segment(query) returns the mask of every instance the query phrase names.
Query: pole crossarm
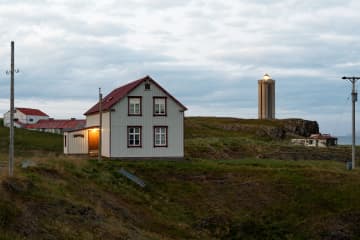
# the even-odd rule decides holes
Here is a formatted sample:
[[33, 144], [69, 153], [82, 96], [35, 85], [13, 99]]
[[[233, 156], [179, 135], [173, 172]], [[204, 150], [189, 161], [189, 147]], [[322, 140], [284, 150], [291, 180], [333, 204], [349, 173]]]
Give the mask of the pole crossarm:
[[349, 80], [359, 80], [360, 78], [360, 77], [354, 77], [356, 76], [349, 77], [343, 76], [342, 79]]

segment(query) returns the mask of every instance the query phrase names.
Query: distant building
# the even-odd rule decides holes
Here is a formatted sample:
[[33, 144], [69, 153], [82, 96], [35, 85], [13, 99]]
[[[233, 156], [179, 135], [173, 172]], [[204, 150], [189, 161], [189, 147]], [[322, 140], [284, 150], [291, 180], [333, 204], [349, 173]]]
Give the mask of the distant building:
[[322, 147], [337, 146], [337, 138], [332, 136], [329, 134], [311, 134], [309, 138], [296, 139], [292, 139], [291, 142], [296, 145], [301, 145], [309, 147]]
[[[14, 127], [45, 132], [61, 134], [65, 131], [69, 131], [74, 130], [85, 127], [86, 121], [84, 120], [69, 119], [65, 120], [57, 120], [50, 118], [47, 114], [42, 111], [38, 109], [28, 108], [15, 108], [14, 117]], [[10, 110], [4, 114], [4, 126], [9, 127], [10, 125]]]
[[[84, 129], [64, 132], [64, 154], [81, 154], [98, 155], [100, 147], [102, 155], [109, 158], [184, 158], [184, 112], [188, 109], [150, 77], [147, 76], [115, 89], [102, 99], [102, 128], [100, 137], [99, 124], [100, 124], [99, 103], [97, 103], [85, 113], [86, 119], [86, 125]], [[101, 146], [99, 140], [101, 136]]]
[[47, 120], [40, 120], [36, 123], [34, 124], [30, 124], [26, 125], [26, 129], [39, 131], [44, 132], [54, 133], [61, 134], [66, 131], [71, 131], [79, 129], [84, 128], [86, 124], [86, 120], [78, 120], [74, 118], [65, 120], [53, 119], [51, 118]]
[[271, 78], [268, 74], [264, 74], [263, 79], [258, 80], [258, 118], [261, 119], [275, 119], [275, 80], [271, 79]]
[[[15, 108], [14, 117], [14, 126], [18, 128], [22, 128], [26, 126], [28, 124], [32, 124], [36, 123], [40, 120], [45, 120], [49, 119], [49, 116], [45, 113], [38, 109], [26, 108]], [[4, 120], [3, 122], [4, 126], [9, 127], [10, 125], [10, 110], [4, 114]]]

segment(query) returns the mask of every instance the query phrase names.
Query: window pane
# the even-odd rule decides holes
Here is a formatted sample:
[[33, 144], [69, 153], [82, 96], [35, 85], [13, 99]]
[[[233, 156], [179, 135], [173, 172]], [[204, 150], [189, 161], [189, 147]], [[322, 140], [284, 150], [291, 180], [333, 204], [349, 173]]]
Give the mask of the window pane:
[[155, 135], [155, 145], [159, 145], [160, 143], [160, 136], [159, 135]]
[[154, 128], [154, 145], [157, 146], [166, 146], [167, 144], [167, 128], [165, 127], [158, 127]]
[[140, 114], [141, 112], [141, 99], [139, 98], [129, 98], [129, 114]]
[[159, 115], [166, 114], [166, 109], [165, 111], [166, 107], [165, 108], [166, 104], [166, 99], [164, 98], [155, 98], [154, 101], [154, 113], [157, 114], [161, 114]]
[[141, 144], [141, 128], [139, 127], [132, 127], [128, 128], [128, 145], [131, 146], [140, 146]]

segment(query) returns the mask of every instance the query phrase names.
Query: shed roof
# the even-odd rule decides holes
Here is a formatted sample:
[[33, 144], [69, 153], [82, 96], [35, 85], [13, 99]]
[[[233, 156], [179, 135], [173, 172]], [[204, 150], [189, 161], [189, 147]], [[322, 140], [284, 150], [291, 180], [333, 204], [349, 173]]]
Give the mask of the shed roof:
[[47, 114], [38, 109], [26, 108], [16, 108], [16, 110], [17, 110], [25, 114], [25, 115], [40, 116], [48, 116]]
[[310, 134], [312, 135], [308, 138], [313, 139], [317, 140], [316, 139], [320, 140], [331, 139], [337, 139], [337, 138], [332, 136], [329, 134]]
[[[174, 100], [184, 111], [188, 109], [162, 87], [149, 76], [145, 76], [145, 77], [139, 79], [122, 86], [119, 87], [115, 89], [102, 99], [102, 110], [105, 111], [109, 111], [111, 108], [113, 106], [126, 96], [143, 82], [148, 81], [152, 83], [162, 90], [166, 95]], [[84, 113], [84, 115], [88, 115], [95, 114], [99, 112], [99, 103], [97, 103], [92, 107], [88, 110], [88, 111]]]

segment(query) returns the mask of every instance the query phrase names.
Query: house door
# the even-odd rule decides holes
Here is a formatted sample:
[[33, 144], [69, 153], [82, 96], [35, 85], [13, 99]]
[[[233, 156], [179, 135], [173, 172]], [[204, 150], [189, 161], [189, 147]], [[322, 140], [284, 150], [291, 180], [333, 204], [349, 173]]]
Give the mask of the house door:
[[92, 155], [96, 155], [98, 154], [99, 146], [99, 129], [91, 129], [89, 130], [88, 131], [88, 146], [89, 154]]

